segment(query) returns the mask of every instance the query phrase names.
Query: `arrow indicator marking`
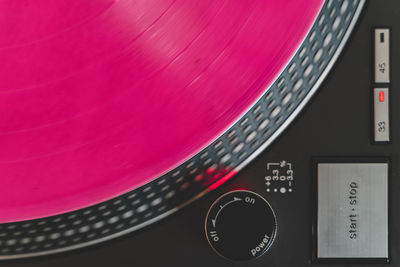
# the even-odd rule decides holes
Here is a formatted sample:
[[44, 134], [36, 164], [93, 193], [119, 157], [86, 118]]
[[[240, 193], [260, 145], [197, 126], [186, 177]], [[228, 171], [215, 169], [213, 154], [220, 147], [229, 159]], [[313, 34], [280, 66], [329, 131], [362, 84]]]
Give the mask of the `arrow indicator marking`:
[[224, 208], [230, 204], [235, 202], [238, 201], [242, 201], [242, 199], [237, 197], [234, 197], [233, 200], [230, 201], [225, 204], [220, 206], [220, 208], [217, 213], [214, 219], [211, 220], [212, 223], [214, 228], [215, 228], [217, 219], [219, 214]]

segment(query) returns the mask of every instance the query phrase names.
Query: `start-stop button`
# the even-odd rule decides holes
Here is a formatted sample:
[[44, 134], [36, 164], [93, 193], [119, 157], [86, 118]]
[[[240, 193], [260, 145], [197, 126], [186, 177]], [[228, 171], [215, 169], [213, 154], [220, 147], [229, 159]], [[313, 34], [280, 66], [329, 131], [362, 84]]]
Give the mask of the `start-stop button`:
[[316, 259], [341, 259], [345, 260], [388, 259], [388, 172], [389, 166], [387, 162], [317, 162], [317, 181], [316, 240]]

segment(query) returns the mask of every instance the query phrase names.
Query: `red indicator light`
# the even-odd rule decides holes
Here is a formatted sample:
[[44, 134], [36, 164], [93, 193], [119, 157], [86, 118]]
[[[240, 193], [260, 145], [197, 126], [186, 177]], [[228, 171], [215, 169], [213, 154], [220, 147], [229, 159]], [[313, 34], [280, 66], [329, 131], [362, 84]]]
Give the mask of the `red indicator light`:
[[379, 94], [379, 102], [384, 102], [384, 91], [380, 91]]

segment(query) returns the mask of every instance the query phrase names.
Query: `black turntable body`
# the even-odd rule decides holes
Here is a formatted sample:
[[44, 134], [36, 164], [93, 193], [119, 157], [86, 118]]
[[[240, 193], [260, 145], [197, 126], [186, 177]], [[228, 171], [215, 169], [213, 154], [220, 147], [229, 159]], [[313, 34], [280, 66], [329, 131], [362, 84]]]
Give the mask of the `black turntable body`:
[[400, 2], [394, 0], [366, 2], [343, 50], [311, 99], [298, 115], [270, 145], [234, 176], [219, 187], [211, 188], [208, 192], [169, 216], [155, 221], [150, 225], [106, 241], [53, 254], [39, 254], [34, 257], [8, 257], [6, 252], [0, 265], [5, 267], [66, 266], [270, 266], [282, 267], [295, 266], [351, 266], [355, 264], [367, 264], [371, 266], [400, 266], [400, 193], [400, 126], [397, 116], [400, 112], [400, 107], [397, 103], [400, 99], [399, 85], [400, 39]]

